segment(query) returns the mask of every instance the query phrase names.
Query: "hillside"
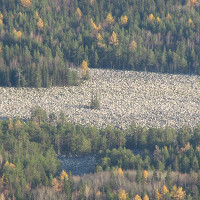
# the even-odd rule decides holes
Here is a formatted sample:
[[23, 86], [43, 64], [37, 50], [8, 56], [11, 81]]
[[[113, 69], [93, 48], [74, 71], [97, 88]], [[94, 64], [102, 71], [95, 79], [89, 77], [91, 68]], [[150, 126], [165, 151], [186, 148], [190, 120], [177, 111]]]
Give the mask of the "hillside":
[[70, 66], [74, 66], [79, 67], [83, 60], [86, 60], [90, 67], [102, 68], [123, 69], [142, 71], [144, 70], [158, 72], [196, 74], [200, 74], [200, 59], [199, 55], [200, 47], [200, 33], [199, 35], [200, 15], [199, 0], [147, 0], [112, 0], [108, 1], [104, 0], [33, 0], [0, 0], [0, 86], [23, 86], [40, 87], [61, 86], [71, 84], [76, 84], [71, 80], [76, 80], [76, 75], [71, 75], [68, 70]]
[[[200, 122], [200, 89], [200, 80], [199, 76], [180, 75], [161, 74], [142, 72], [138, 72], [90, 69], [91, 79], [78, 86], [43, 88], [36, 89], [32, 88], [0, 88], [0, 94], [1, 104], [0, 117], [30, 117], [31, 110], [38, 105], [49, 113], [54, 113], [58, 116], [62, 110], [69, 121], [78, 122], [82, 124], [89, 124], [96, 125], [101, 127], [107, 124], [118, 127], [127, 128], [130, 124], [134, 122], [142, 126], [162, 127], [169, 126], [179, 128], [185, 125], [194, 126]], [[91, 100], [92, 92], [95, 94], [97, 93], [101, 106], [100, 110], [94, 110], [89, 108]]]

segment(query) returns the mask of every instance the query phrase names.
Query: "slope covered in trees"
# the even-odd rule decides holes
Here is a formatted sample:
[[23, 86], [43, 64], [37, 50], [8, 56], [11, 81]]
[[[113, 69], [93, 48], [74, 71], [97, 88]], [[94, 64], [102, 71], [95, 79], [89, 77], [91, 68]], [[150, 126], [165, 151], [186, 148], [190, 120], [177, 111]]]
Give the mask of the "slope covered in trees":
[[151, 0], [147, 1], [143, 0], [112, 0], [108, 1], [104, 0], [36, 0], [32, 1], [28, 0], [0, 0], [0, 85], [9, 86], [33, 86], [38, 87], [42, 86], [47, 87], [53, 85], [66, 85], [72, 80], [76, 80], [75, 74], [71, 74], [68, 68], [73, 65], [78, 66], [85, 60], [89, 63], [89, 67], [141, 70], [175, 73], [200, 73], [200, 63], [199, 50], [200, 52], [199, 37], [200, 9], [198, 0]]
[[[89, 126], [85, 127], [81, 125], [67, 122], [62, 112], [58, 120], [54, 114], [47, 115], [40, 107], [32, 112], [32, 116], [30, 120], [25, 121], [18, 119], [0, 120], [0, 194], [1, 199], [14, 198], [18, 200], [25, 199], [92, 199], [110, 199], [114, 200], [123, 199], [133, 199], [137, 195], [143, 198], [147, 195], [149, 199], [173, 199], [171, 200], [191, 199], [198, 200], [200, 187], [200, 175], [199, 171], [200, 155], [200, 125], [194, 128], [184, 127], [178, 130], [170, 128], [145, 128], [132, 126], [126, 131], [114, 128], [109, 126], [103, 129]], [[96, 173], [79, 177], [73, 177], [69, 172], [59, 171], [59, 162], [56, 156], [61, 154], [65, 155], [70, 154], [75, 155], [96, 154], [99, 161], [96, 167]], [[133, 155], [134, 150], [141, 151], [140, 155]]]

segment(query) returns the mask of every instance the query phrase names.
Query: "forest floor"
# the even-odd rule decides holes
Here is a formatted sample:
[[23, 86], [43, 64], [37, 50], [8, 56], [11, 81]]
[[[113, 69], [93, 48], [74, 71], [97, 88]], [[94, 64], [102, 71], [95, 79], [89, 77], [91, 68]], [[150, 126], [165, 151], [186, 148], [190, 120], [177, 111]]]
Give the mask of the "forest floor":
[[[179, 128], [186, 124], [193, 127], [200, 122], [200, 76], [186, 75], [180, 75], [162, 74], [142, 72], [122, 71], [91, 69], [90, 72], [91, 79], [83, 83], [79, 86], [44, 88], [34, 89], [36, 88], [6, 88], [0, 87], [0, 118], [9, 117], [19, 117], [26, 118], [30, 117], [31, 109], [37, 106], [41, 107], [49, 113], [53, 112], [58, 115], [62, 110], [70, 122], [71, 121], [85, 125], [89, 124], [103, 127], [109, 124], [121, 128], [126, 128], [132, 123], [143, 126], [161, 127], [170, 126], [175, 128]], [[92, 91], [95, 95], [97, 93], [101, 106], [100, 110], [88, 109], [91, 101]]]

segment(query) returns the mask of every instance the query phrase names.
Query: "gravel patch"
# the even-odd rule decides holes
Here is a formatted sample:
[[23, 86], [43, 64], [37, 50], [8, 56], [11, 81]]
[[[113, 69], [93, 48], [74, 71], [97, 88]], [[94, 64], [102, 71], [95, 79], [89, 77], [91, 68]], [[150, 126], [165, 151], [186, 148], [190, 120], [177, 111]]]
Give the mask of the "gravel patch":
[[[138, 125], [145, 126], [161, 127], [170, 126], [175, 128], [179, 128], [186, 124], [193, 127], [200, 122], [200, 76], [182, 75], [160, 74], [144, 72], [118, 71], [110, 70], [91, 69], [90, 72], [91, 79], [79, 86], [44, 88], [34, 89], [36, 88], [4, 88], [0, 87], [0, 118], [9, 117], [19, 117], [26, 118], [30, 117], [30, 112], [33, 107], [40, 106], [49, 113], [55, 112], [58, 116], [62, 110], [70, 121], [81, 123], [82, 125], [90, 124], [103, 127], [109, 124], [116, 127], [127, 128], [130, 124], [134, 122]], [[97, 92], [101, 103], [101, 110], [94, 110], [88, 109], [91, 99], [92, 91]]]
[[68, 174], [70, 172], [74, 175], [81, 175], [91, 173], [95, 171], [95, 168], [97, 164], [98, 163], [96, 159], [96, 155], [89, 155], [85, 156], [77, 156], [67, 157], [59, 156], [58, 158], [60, 161], [62, 165], [61, 170], [65, 170]]

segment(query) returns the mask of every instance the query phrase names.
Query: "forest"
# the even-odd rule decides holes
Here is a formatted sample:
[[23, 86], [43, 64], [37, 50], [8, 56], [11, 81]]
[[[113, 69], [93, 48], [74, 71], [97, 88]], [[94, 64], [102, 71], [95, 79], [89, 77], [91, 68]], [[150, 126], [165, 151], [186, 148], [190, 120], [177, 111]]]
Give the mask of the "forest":
[[200, 26], [200, 0], [108, 0], [33, 0], [0, 0], [0, 86], [17, 86], [44, 87], [70, 85], [76, 85], [79, 81], [79, 76], [77, 72], [69, 69], [74, 68], [78, 70], [84, 60], [90, 68], [103, 68], [127, 70], [148, 71], [168, 73], [200, 74], [200, 59], [199, 55], [200, 47], [200, 36], [199, 32]]
[[[200, 33], [200, 0], [84, 0], [0, 0], [0, 86], [11, 87], [44, 87], [78, 85], [89, 78], [88, 68], [100, 68], [157, 72], [161, 73], [192, 74], [200, 75]], [[140, 127], [133, 124], [125, 130], [109, 126], [102, 128], [89, 125], [85, 126], [68, 121], [62, 112], [59, 117], [53, 113], [48, 114], [39, 107], [33, 109], [30, 119], [11, 118], [0, 120], [0, 200], [67, 200], [75, 199], [86, 200], [102, 199], [111, 200], [199, 200], [200, 192], [200, 124], [193, 128], [185, 126], [179, 129], [167, 128]], [[61, 155], [70, 155], [74, 156], [95, 155], [98, 161], [94, 173], [77, 176], [63, 169], [58, 158]], [[90, 109], [101, 107], [96, 98], [92, 99]]]
[[[39, 106], [32, 111], [32, 117], [25, 121], [21, 119], [16, 119], [0, 120], [0, 189], [1, 199], [65, 199], [128, 199], [153, 199], [160, 200], [168, 199], [177, 200], [182, 199], [195, 200], [199, 200], [200, 180], [200, 173], [199, 169], [200, 157], [200, 126], [192, 128], [185, 126], [178, 130], [169, 127], [163, 128], [148, 128], [135, 126], [134, 124], [126, 130], [122, 130], [109, 126], [105, 128], [100, 128], [89, 126], [84, 126], [67, 121], [62, 112], [58, 118], [53, 113], [48, 115]], [[65, 170], [61, 171], [61, 166], [57, 155], [96, 155], [99, 162], [93, 174], [76, 176]]]

